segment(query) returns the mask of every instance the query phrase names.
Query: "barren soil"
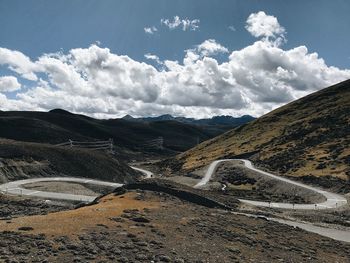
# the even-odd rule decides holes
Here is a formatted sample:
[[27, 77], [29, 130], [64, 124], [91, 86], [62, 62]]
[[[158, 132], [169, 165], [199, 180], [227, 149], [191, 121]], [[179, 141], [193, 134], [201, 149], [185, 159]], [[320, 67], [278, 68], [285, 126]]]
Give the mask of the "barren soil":
[[227, 211], [209, 208], [193, 204], [168, 195], [145, 191], [132, 191], [119, 196], [109, 195], [101, 199], [98, 204], [74, 210], [52, 213], [46, 216], [28, 216], [12, 219], [11, 223], [0, 221], [0, 227], [2, 231], [0, 235], [0, 260], [8, 263], [12, 260], [28, 262], [41, 262], [45, 259], [49, 262], [148, 262], [152, 261], [159, 262], [342, 262], [348, 262], [350, 255], [350, 244], [339, 242], [284, 225], [263, 220], [233, 215]]
[[74, 204], [70, 202], [56, 201], [29, 198], [25, 197], [15, 196], [8, 196], [0, 194], [0, 220], [10, 220], [11, 218], [31, 215], [46, 214], [50, 212], [62, 211], [63, 210], [74, 209]]

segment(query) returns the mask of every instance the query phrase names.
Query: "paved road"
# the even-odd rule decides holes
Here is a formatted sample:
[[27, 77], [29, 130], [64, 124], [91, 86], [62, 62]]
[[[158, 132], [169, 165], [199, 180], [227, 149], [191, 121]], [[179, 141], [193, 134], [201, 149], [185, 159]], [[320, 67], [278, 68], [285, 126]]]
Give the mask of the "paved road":
[[[76, 183], [87, 184], [87, 183], [97, 185], [114, 187], [116, 188], [121, 186], [124, 184], [96, 180], [85, 178], [63, 177], [47, 177], [43, 178], [37, 178], [21, 180], [15, 181], [0, 185], [0, 191], [8, 194], [29, 196], [38, 197], [49, 199], [65, 200], [74, 201], [88, 202], [92, 202], [97, 196], [93, 196], [79, 195], [63, 193], [52, 192], [40, 191], [31, 190], [23, 188], [22, 185], [33, 183], [42, 182], [52, 182], [56, 181], [65, 182], [72, 182]], [[145, 178], [151, 178], [153, 174], [149, 171], [139, 168], [131, 166], [132, 169], [139, 171], [145, 174]]]
[[46, 177], [44, 178], [37, 178], [21, 180], [15, 181], [0, 185], [0, 191], [8, 194], [19, 195], [31, 196], [44, 198], [51, 199], [66, 200], [75, 201], [90, 202], [94, 200], [97, 196], [93, 196], [79, 195], [63, 193], [52, 192], [40, 191], [32, 190], [23, 188], [22, 185], [33, 183], [42, 182], [71, 182], [85, 184], [89, 183], [90, 184], [100, 185], [102, 186], [119, 187], [123, 184], [102, 181], [89, 179], [85, 178], [63, 177]]
[[[84, 178], [62, 177], [53, 177], [51, 178], [41, 178], [21, 180], [7, 183], [0, 186], [0, 191], [10, 194], [32, 196], [50, 199], [69, 200], [85, 202], [92, 202], [96, 197], [92, 196], [76, 195], [60, 193], [49, 192], [28, 190], [21, 187], [22, 185], [30, 183], [49, 181], [75, 182], [85, 184], [83, 183], [88, 183], [105, 186], [118, 187], [122, 186], [122, 184], [101, 181]], [[311, 232], [317, 233], [338, 240], [349, 242], [349, 232], [345, 231], [319, 227], [307, 223], [303, 223], [272, 218], [266, 218], [267, 220], [276, 221], [281, 223], [299, 227]], [[253, 167], [250, 161], [246, 160], [240, 160], [243, 161], [246, 167], [255, 171], [260, 172], [268, 176], [309, 189], [320, 191], [324, 194], [329, 194], [333, 197], [334, 194], [330, 193], [280, 177], [261, 171]], [[215, 171], [217, 165], [222, 162], [234, 160], [232, 159], [226, 159], [224, 160], [214, 161], [209, 167], [205, 177], [194, 187], [200, 187], [207, 184]], [[154, 175], [149, 171], [139, 168], [130, 166], [134, 169], [144, 173], [146, 178], [150, 178]], [[260, 216], [246, 214], [237, 212], [231, 212], [235, 214], [241, 214], [247, 216], [259, 217]], [[240, 201], [256, 205], [255, 201], [245, 200]], [[267, 203], [259, 202], [259, 205], [267, 206]], [[337, 200], [342, 201], [337, 194]], [[289, 208], [290, 204], [284, 204]]]
[[241, 215], [254, 218], [262, 218], [268, 221], [272, 221], [291, 226], [296, 227], [298, 227], [305, 230], [309, 232], [316, 233], [320, 235], [328, 237], [333, 239], [350, 243], [350, 231], [345, 229], [344, 230], [317, 226], [307, 222], [300, 222], [282, 219], [280, 218], [267, 217], [265, 216], [246, 213], [239, 212], [235, 212], [231, 211], [232, 214], [237, 215]]
[[145, 174], [145, 177], [146, 179], [151, 178], [153, 177], [153, 173], [147, 170], [146, 170], [132, 166], [130, 166], [131, 168], [137, 171], [141, 172]]
[[285, 182], [289, 184], [293, 185], [313, 191], [322, 195], [327, 199], [324, 202], [315, 204], [297, 204], [285, 203], [254, 201], [253, 200], [239, 199], [242, 202], [250, 205], [268, 207], [288, 209], [314, 210], [317, 209], [326, 209], [335, 208], [343, 206], [347, 204], [347, 200], [343, 196], [316, 188], [308, 185], [278, 176], [272, 174], [261, 170], [254, 167], [252, 163], [248, 160], [242, 159], [221, 159], [211, 163], [205, 175], [200, 182], [195, 185], [194, 188], [199, 188], [207, 184], [213, 175], [216, 169], [217, 165], [222, 162], [233, 161], [241, 161], [249, 169], [259, 173], [265, 176]]

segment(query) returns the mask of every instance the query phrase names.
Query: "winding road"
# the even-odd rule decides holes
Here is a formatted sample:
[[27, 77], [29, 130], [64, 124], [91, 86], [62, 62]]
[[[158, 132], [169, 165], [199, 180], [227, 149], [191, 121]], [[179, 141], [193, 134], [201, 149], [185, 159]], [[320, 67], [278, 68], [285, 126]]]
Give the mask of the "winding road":
[[[268, 202], [239, 199], [242, 202], [250, 205], [266, 207], [289, 209], [295, 209], [308, 210], [337, 208], [346, 205], [347, 201], [343, 196], [316, 188], [308, 185], [278, 176], [272, 174], [261, 170], [254, 167], [252, 163], [248, 160], [242, 159], [220, 159], [222, 160], [217, 160], [211, 163], [208, 168], [205, 175], [194, 187], [199, 188], [205, 186], [213, 176], [218, 165], [223, 162], [238, 161], [242, 161], [246, 168], [247, 168], [268, 177], [293, 185], [313, 191], [324, 196], [326, 200], [322, 203], [308, 204], [296, 204], [286, 203]], [[69, 200], [74, 201], [91, 202], [98, 196], [92, 196], [78, 195], [63, 193], [39, 191], [31, 190], [23, 188], [22, 185], [39, 182], [57, 181], [66, 182], [72, 182], [84, 184], [91, 184], [114, 187], [119, 187], [124, 184], [108, 182], [84, 178], [62, 177], [47, 177], [45, 178], [37, 178], [15, 181], [0, 185], [0, 191], [9, 194], [31, 196], [52, 199]], [[152, 178], [153, 173], [144, 169], [132, 166], [129, 167], [145, 174], [145, 178]]]
[[147, 170], [132, 166], [129, 167], [131, 168], [144, 174], [145, 174], [145, 177], [146, 179], [151, 178], [153, 177], [153, 173]]
[[214, 174], [217, 167], [221, 162], [239, 161], [243, 162], [244, 166], [249, 169], [271, 178], [282, 181], [286, 183], [312, 191], [322, 195], [327, 199], [323, 203], [305, 204], [294, 204], [288, 203], [266, 202], [249, 200], [243, 199], [239, 199], [241, 202], [252, 205], [257, 206], [278, 208], [289, 209], [312, 210], [319, 209], [324, 209], [337, 208], [343, 206], [347, 204], [347, 199], [340, 195], [326, 191], [298, 182], [289, 179], [274, 175], [256, 168], [253, 165], [249, 160], [241, 159], [222, 159], [213, 162], [210, 164], [206, 173], [202, 180], [193, 187], [198, 188], [205, 186], [210, 180]]
[[[223, 162], [234, 161], [242, 161], [247, 168], [260, 173], [263, 175], [297, 186], [305, 188], [309, 190], [314, 191], [325, 196], [326, 200], [325, 202], [317, 204], [295, 204], [296, 205], [285, 203], [271, 203], [240, 199], [241, 202], [257, 206], [266, 206], [289, 209], [315, 209], [315, 205], [320, 209], [333, 208], [339, 207], [347, 204], [347, 200], [340, 195], [321, 190], [307, 185], [284, 178], [265, 172], [253, 167], [252, 163], [248, 160], [240, 159], [223, 159], [212, 162], [202, 180], [193, 187], [198, 188], [205, 186], [211, 179], [218, 165]], [[91, 184], [114, 187], [119, 187], [123, 185], [118, 183], [100, 181], [86, 178], [62, 177], [51, 177], [46, 178], [38, 178], [15, 181], [0, 185], [0, 191], [8, 194], [38, 197], [50, 199], [69, 200], [71, 201], [90, 202], [94, 201], [97, 196], [76, 195], [63, 193], [50, 192], [30, 190], [22, 187], [22, 185], [39, 182], [50, 182], [55, 181], [81, 183], [82, 184]], [[307, 231], [315, 233], [341, 241], [350, 242], [350, 236], [348, 231], [316, 226], [309, 223], [305, 223], [273, 218], [269, 218], [265, 217], [265, 220], [273, 221], [292, 226], [301, 228]], [[133, 169], [141, 172], [145, 174], [145, 178], [150, 178], [153, 176], [152, 172], [137, 167], [129, 166]], [[232, 212], [230, 213], [245, 215], [243, 216], [262, 217], [256, 215], [236, 212]]]
[[[64, 177], [45, 177], [43, 178], [37, 178], [21, 180], [10, 182], [0, 185], [0, 192], [8, 194], [29, 196], [36, 197], [51, 199], [62, 200], [75, 201], [86, 202], [88, 203], [94, 201], [98, 195], [94, 196], [80, 195], [54, 192], [40, 191], [31, 190], [23, 188], [23, 185], [32, 183], [43, 182], [68, 182], [84, 184], [92, 184], [96, 185], [107, 186], [116, 188], [121, 186], [124, 184], [103, 181], [90, 179], [86, 178]], [[151, 178], [153, 174], [152, 172], [136, 167], [130, 166], [132, 169], [136, 170], [145, 174], [145, 178]]]

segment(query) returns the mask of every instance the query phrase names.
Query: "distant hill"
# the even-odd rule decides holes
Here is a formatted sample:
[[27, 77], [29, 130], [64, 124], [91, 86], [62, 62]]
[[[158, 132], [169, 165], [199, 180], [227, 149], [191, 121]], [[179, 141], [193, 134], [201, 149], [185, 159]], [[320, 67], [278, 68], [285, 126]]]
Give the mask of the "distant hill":
[[166, 114], [167, 115], [162, 115], [155, 117], [151, 117], [135, 118], [129, 115], [124, 116], [122, 119], [132, 121], [145, 122], [168, 121], [176, 121], [178, 122], [190, 124], [203, 126], [216, 126], [214, 125], [223, 126], [228, 126], [235, 127], [246, 123], [251, 121], [255, 119], [255, 118], [249, 115], [245, 115], [240, 117], [224, 116], [226, 115], [220, 116], [215, 116], [211, 118], [202, 119], [198, 119], [182, 117], [173, 117], [172, 115]]
[[0, 139], [0, 183], [16, 180], [37, 177], [67, 176], [92, 178], [102, 180], [123, 183], [129, 183], [141, 178], [141, 174], [135, 171], [123, 162], [108, 155], [95, 151], [90, 151], [82, 149], [63, 147], [58, 147], [46, 144], [21, 142], [9, 140]]
[[233, 125], [195, 125], [164, 118], [160, 120], [154, 120], [149, 122], [129, 120], [133, 117], [121, 119], [100, 120], [81, 115], [71, 113], [61, 109], [55, 109], [49, 112], [0, 112], [0, 137], [10, 139], [21, 141], [56, 144], [68, 141], [68, 139], [84, 141], [98, 140], [112, 138], [117, 146], [121, 148], [138, 152], [145, 152], [154, 150], [145, 146], [150, 141], [162, 137], [164, 142], [164, 148], [168, 151], [179, 152], [184, 151], [194, 146], [200, 142], [207, 140], [224, 132], [235, 126]]
[[247, 124], [243, 125], [213, 139], [207, 141], [177, 156], [172, 165], [178, 169], [190, 171], [208, 164], [215, 159], [242, 157], [249, 158], [265, 168], [285, 175], [309, 178], [316, 177], [333, 177], [349, 181], [350, 173], [350, 80], [348, 80], [317, 92], [295, 101], [273, 111]]

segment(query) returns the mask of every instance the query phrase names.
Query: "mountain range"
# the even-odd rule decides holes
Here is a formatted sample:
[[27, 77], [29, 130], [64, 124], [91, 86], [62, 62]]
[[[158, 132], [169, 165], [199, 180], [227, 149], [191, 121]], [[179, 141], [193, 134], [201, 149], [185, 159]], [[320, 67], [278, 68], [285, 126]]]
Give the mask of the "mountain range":
[[164, 114], [166, 115], [162, 115], [155, 117], [146, 117], [136, 118], [130, 115], [125, 115], [122, 119], [130, 121], [152, 122], [159, 121], [175, 121], [183, 123], [198, 125], [202, 126], [203, 125], [207, 125], [212, 126], [217, 125], [238, 126], [246, 123], [255, 119], [256, 118], [249, 115], [244, 115], [240, 117], [234, 117], [225, 115], [219, 116], [215, 116], [211, 118], [197, 119], [193, 118], [179, 117], [175, 117], [169, 114]]
[[[214, 118], [216, 124], [206, 124], [210, 121], [193, 120], [196, 124], [190, 122], [191, 119], [182, 118], [187, 122], [182, 121], [178, 121], [178, 118], [167, 118], [163, 116], [156, 118], [148, 118], [148, 121], [127, 118], [117, 119], [95, 119], [87, 116], [76, 114], [60, 109], [55, 109], [48, 112], [12, 111], [8, 112], [0, 111], [0, 137], [19, 141], [56, 144], [66, 142], [70, 139], [80, 141], [86, 141], [105, 140], [111, 138], [120, 151], [146, 152], [155, 150], [147, 146], [151, 141], [162, 138], [164, 150], [163, 153], [171, 154], [175, 152], [182, 152], [194, 146], [200, 142], [207, 140], [250, 120], [250, 117], [235, 118], [231, 118], [227, 116]], [[231, 121], [220, 121], [220, 119], [226, 119]]]

